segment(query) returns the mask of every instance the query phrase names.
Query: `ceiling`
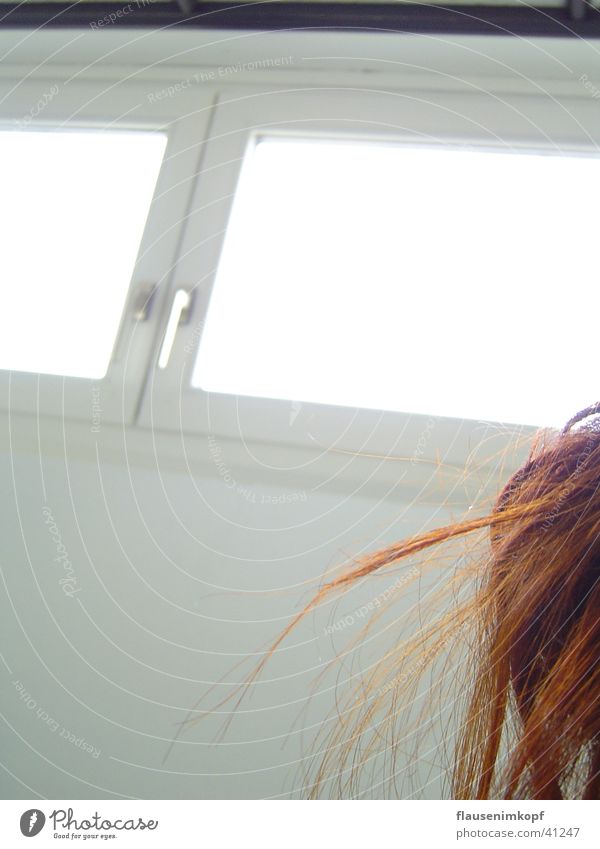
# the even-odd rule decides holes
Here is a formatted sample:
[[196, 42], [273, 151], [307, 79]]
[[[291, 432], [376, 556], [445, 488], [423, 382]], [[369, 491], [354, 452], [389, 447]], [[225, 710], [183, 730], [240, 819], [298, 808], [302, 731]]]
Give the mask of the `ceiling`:
[[441, 0], [346, 0], [339, 2], [328, 0], [263, 0], [210, 1], [187, 0], [121, 0], [100, 3], [93, 0], [78, 0], [70, 3], [63, 0], [22, 0], [16, 3], [0, 0], [0, 29], [22, 28], [34, 30], [42, 28], [146, 29], [183, 28], [206, 29], [232, 29], [260, 31], [323, 30], [481, 35], [490, 36], [600, 38], [600, 0], [534, 0], [535, 5], [519, 0], [450, 0], [449, 4]]
[[[559, 8], [565, 5], [564, 0], [537, 0], [536, 4], [524, 2], [526, 0], [475, 0], [452, 0], [452, 4], [442, 0], [391, 0], [386, 4], [384, 0], [384, 4], [396, 6], [400, 3], [410, 3], [414, 5], [430, 6], [434, 5], [447, 6], [466, 5], [507, 7], [505, 6], [530, 8], [534, 6], [538, 8]], [[69, 6], [73, 7], [88, 4], [99, 5], [98, 0], [74, 0], [70, 4], [60, 0], [23, 0], [19, 3], [14, 3], [14, 0], [0, 0], [0, 5], [16, 5], [23, 6], [55, 4], [61, 6]], [[338, 0], [338, 5], [361, 4], [367, 2], [381, 4], [382, 0]], [[173, 4], [173, 0], [140, 0], [140, 6], [146, 6], [158, 4]], [[293, 3], [295, 0], [265, 0], [265, 3]], [[330, 3], [330, 0], [303, 0], [303, 3]], [[256, 5], [256, 0], [237, 0], [238, 3], [251, 3]], [[189, 5], [210, 5], [210, 3], [195, 3], [195, 0], [190, 0]], [[591, 5], [600, 5], [600, 0], [596, 0]]]

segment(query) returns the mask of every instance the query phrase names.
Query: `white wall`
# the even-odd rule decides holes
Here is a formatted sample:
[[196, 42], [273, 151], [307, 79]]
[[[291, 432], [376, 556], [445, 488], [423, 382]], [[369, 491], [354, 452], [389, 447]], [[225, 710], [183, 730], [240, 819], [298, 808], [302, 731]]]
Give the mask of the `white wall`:
[[[335, 673], [348, 674], [342, 666], [323, 681], [306, 717], [301, 716], [309, 689], [324, 666], [361, 627], [360, 617], [331, 637], [325, 629], [380, 595], [402, 572], [361, 585], [335, 609], [327, 604], [292, 634], [268, 666], [250, 701], [242, 705], [222, 745], [210, 745], [224, 717], [206, 718], [183, 734], [165, 764], [162, 760], [176, 726], [211, 681], [241, 680], [249, 673], [248, 657], [261, 652], [309, 598], [327, 568], [429, 525], [442, 523], [459, 514], [465, 505], [411, 504], [411, 492], [400, 498], [386, 496], [387, 484], [364, 495], [355, 481], [316, 484], [299, 473], [280, 474], [231, 466], [225, 480], [199, 439], [190, 454], [199, 473], [177, 470], [173, 461], [157, 461], [135, 434], [104, 433], [104, 443], [91, 429], [55, 420], [13, 417], [2, 419], [2, 576], [7, 589], [1, 593], [2, 665], [2, 797], [41, 796], [51, 798], [139, 797], [158, 798], [254, 798], [299, 792], [299, 757], [308, 751], [312, 733], [333, 706]], [[408, 587], [395, 592], [392, 622], [417, 598]], [[62, 737], [52, 720], [101, 751], [97, 757]], [[441, 792], [426, 763], [418, 781], [433, 799]], [[296, 493], [299, 503], [263, 503], [264, 499]], [[65, 557], [70, 560], [72, 581], [61, 586]], [[29, 709], [15, 682], [20, 682], [36, 704]], [[171, 437], [157, 435], [157, 456]], [[244, 658], [247, 662], [235, 673], [231, 667]], [[230, 691], [221, 685], [219, 697]]]

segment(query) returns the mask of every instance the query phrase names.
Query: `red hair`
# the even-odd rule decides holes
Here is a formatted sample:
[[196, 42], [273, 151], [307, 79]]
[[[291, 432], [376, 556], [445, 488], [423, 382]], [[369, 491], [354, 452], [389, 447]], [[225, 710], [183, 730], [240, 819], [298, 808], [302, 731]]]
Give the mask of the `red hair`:
[[600, 430], [597, 403], [576, 414], [559, 433], [537, 432], [526, 463], [511, 477], [486, 516], [473, 517], [408, 538], [364, 557], [323, 586], [273, 643], [252, 674], [250, 684], [295, 625], [326, 598], [377, 572], [404, 566], [406, 559], [447, 542], [485, 533], [486, 552], [457, 571], [442, 591], [450, 596], [466, 584], [472, 591], [468, 600], [457, 603], [409, 640], [394, 644], [359, 688], [348, 693], [333, 731], [329, 732], [311, 781], [310, 797], [323, 796], [326, 786], [335, 797], [358, 794], [360, 770], [378, 748], [396, 753], [400, 710], [414, 702], [418, 682], [437, 659], [462, 651], [464, 677], [454, 677], [463, 711], [459, 719], [452, 759], [450, 796], [457, 799], [600, 799]]

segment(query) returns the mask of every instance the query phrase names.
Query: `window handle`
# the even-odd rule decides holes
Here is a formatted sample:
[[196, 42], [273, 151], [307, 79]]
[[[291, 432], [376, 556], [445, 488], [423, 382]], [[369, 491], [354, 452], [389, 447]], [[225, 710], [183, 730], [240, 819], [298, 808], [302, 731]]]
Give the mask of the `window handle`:
[[116, 339], [111, 360], [112, 364], [118, 362], [123, 358], [126, 345], [131, 345], [131, 324], [143, 323], [148, 321], [154, 309], [158, 288], [158, 284], [151, 284], [136, 289], [130, 296], [123, 313], [121, 325]]
[[131, 308], [131, 315], [134, 321], [139, 322], [143, 322], [148, 320], [152, 311], [156, 297], [157, 285], [152, 285], [143, 289], [136, 294], [133, 300]]
[[190, 319], [192, 309], [194, 292], [179, 288], [174, 295], [172, 304], [158, 360], [158, 367], [162, 369], [166, 368], [168, 364], [174, 343], [177, 331], [179, 327], [188, 323]]

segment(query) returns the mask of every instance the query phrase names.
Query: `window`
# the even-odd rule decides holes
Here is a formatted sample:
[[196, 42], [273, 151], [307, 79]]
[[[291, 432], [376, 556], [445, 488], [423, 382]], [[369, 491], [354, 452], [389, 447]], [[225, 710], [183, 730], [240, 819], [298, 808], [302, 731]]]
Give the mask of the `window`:
[[414, 457], [415, 485], [437, 465], [488, 469], [510, 447], [542, 426], [557, 426], [594, 397], [593, 310], [581, 309], [592, 291], [595, 247], [593, 203], [600, 184], [600, 156], [584, 127], [597, 118], [592, 101], [580, 92], [566, 105], [537, 95], [490, 97], [484, 92], [407, 91], [294, 88], [275, 91], [249, 85], [219, 93], [170, 288], [171, 322], [165, 313], [138, 421], [141, 425], [197, 435], [214, 434], [260, 451], [260, 462], [273, 463], [270, 446], [295, 446], [342, 463], [357, 455]]
[[[3, 232], [11, 234], [4, 258], [6, 287], [0, 332], [0, 407], [89, 420], [98, 383], [103, 420], [258, 443], [409, 456], [432, 415], [439, 421], [419, 460], [463, 465], [478, 439], [479, 422], [502, 423], [502, 433], [556, 423], [590, 401], [593, 310], [583, 308], [593, 286], [593, 201], [600, 177], [595, 145], [596, 102], [579, 82], [560, 102], [536, 93], [453, 89], [388, 77], [378, 88], [349, 86], [346, 79], [307, 87], [299, 69], [299, 85], [210, 83], [169, 88], [152, 79], [126, 82], [115, 91], [98, 80], [72, 80], [66, 97], [56, 96], [24, 127], [14, 130], [52, 83], [37, 77], [1, 117], [14, 123], [0, 137], [14, 151], [4, 156]], [[60, 136], [73, 150], [66, 165], [48, 147]], [[59, 198], [64, 209], [36, 203], [36, 192], [45, 200]], [[93, 140], [104, 145], [105, 157], [82, 147]], [[522, 370], [520, 362], [537, 363], [533, 377]], [[99, 206], [112, 212], [93, 220]], [[27, 345], [33, 334], [43, 345]]]
[[556, 426], [590, 401], [590, 390], [595, 384], [596, 310], [580, 308], [593, 290], [596, 264], [595, 207], [600, 188], [600, 156], [506, 151], [489, 149], [260, 135], [250, 143], [241, 172], [191, 384], [206, 391], [461, 418]]
[[193, 108], [173, 98], [155, 99], [156, 79], [138, 86], [134, 75], [113, 86], [82, 73], [65, 81], [59, 70], [55, 76], [31, 74], [25, 82], [10, 86], [0, 116], [1, 185], [0, 212], [3, 238], [0, 337], [0, 408], [16, 413], [43, 415], [94, 423], [100, 407], [102, 424], [133, 424], [149, 369], [161, 319], [168, 306], [169, 287], [214, 99], [213, 91], [195, 92]]
[[0, 182], [3, 190], [0, 205], [0, 227], [3, 234], [2, 273], [5, 282], [3, 307], [0, 311], [0, 368], [97, 379], [105, 377], [167, 141], [164, 133], [115, 131], [29, 130], [0, 132]]

